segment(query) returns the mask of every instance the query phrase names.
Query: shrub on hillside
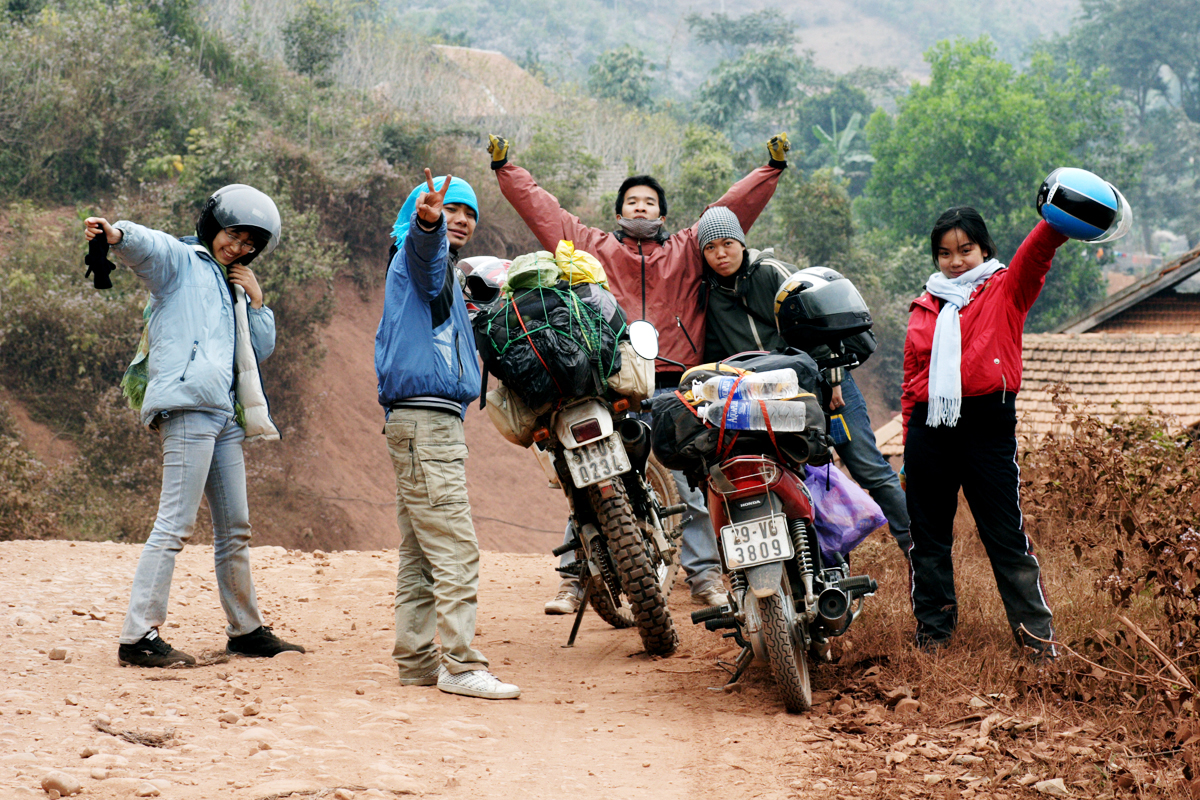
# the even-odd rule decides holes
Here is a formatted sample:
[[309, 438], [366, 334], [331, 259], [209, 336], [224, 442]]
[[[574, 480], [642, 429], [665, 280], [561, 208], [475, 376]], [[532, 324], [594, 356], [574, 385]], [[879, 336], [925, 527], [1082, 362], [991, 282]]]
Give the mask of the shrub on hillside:
[[1025, 455], [1026, 505], [1032, 519], [1045, 518], [1038, 526], [1045, 539], [1072, 546], [1077, 559], [1098, 568], [1097, 590], [1108, 595], [1116, 609], [1124, 609], [1141, 602], [1153, 602], [1162, 617], [1162, 630], [1155, 631], [1163, 651], [1172, 658], [1184, 659], [1193, 672], [1200, 666], [1200, 515], [1200, 450], [1193, 432], [1179, 430], [1177, 422], [1151, 410], [1139, 415], [1120, 410], [1113, 422], [1106, 424], [1059, 392], [1054, 396], [1064, 430]]
[[23, 25], [6, 25], [0, 36], [0, 167], [0, 194], [69, 200], [117, 184], [127, 151], [164, 132], [179, 144], [196, 119], [207, 115], [213, 88], [188, 61], [175, 59], [153, 16], [133, 4], [81, 0], [25, 18]]
[[50, 471], [22, 447], [17, 426], [4, 404], [0, 403], [0, 541], [18, 539], [41, 538], [55, 531], [55, 517], [48, 506], [43, 489]]

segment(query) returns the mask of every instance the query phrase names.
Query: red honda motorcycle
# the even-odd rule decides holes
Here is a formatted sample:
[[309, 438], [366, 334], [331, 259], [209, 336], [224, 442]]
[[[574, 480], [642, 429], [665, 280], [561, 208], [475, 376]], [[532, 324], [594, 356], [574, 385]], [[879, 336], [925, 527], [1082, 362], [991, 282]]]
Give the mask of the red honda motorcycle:
[[861, 611], [864, 597], [874, 594], [878, 584], [868, 576], [851, 576], [848, 563], [838, 554], [823, 555], [816, 533], [811, 495], [802, 479], [804, 454], [791, 449], [785, 463], [777, 453], [733, 455], [711, 467], [704, 481], [708, 506], [731, 591], [729, 604], [694, 612], [691, 619], [711, 631], [729, 630], [723, 636], [734, 639], [743, 648], [733, 664], [721, 664], [731, 675], [727, 685], [736, 683], [754, 658], [768, 663], [790, 713], [810, 710], [812, 701], [808, 657], [828, 658], [830, 638], [844, 634]]

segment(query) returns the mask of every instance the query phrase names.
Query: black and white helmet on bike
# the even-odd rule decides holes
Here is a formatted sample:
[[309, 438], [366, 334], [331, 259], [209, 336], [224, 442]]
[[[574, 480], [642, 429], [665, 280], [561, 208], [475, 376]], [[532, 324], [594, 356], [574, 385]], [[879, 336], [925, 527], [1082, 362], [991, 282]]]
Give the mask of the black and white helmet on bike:
[[469, 311], [473, 314], [479, 311], [489, 310], [495, 306], [501, 297], [501, 288], [504, 284], [511, 261], [493, 256], [474, 256], [459, 260], [457, 265], [463, 277], [463, 292]]
[[872, 325], [870, 312], [860, 293], [848, 279], [833, 269], [818, 266], [804, 269], [792, 274], [780, 285], [775, 298], [775, 314], [778, 331], [789, 345], [806, 351], [820, 345], [831, 345], [870, 329]]

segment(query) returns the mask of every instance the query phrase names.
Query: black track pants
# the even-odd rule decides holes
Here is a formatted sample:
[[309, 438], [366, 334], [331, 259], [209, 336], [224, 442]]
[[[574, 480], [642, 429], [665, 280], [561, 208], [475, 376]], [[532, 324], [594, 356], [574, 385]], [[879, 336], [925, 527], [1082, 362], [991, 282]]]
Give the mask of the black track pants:
[[1031, 543], [1025, 534], [1019, 499], [1015, 403], [1015, 396], [998, 394], [963, 399], [961, 418], [955, 427], [926, 427], [927, 404], [917, 404], [910, 419], [905, 450], [908, 510], [911, 520], [911, 599], [917, 623], [916, 641], [920, 645], [943, 642], [951, 636], [958, 622], [951, 551], [959, 488], [965, 494], [991, 565], [1010, 625], [1018, 642], [1043, 650], [1045, 646], [1018, 633], [1021, 625], [1039, 638], [1052, 639], [1052, 617]]

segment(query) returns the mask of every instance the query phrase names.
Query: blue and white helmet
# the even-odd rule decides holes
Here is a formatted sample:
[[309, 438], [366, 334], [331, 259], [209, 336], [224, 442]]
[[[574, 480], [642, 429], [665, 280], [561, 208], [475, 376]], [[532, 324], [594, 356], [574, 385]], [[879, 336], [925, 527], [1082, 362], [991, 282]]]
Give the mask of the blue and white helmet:
[[1111, 241], [1122, 237], [1130, 230], [1133, 215], [1123, 195], [1112, 185], [1087, 170], [1075, 168], [1059, 168], [1050, 173], [1040, 187], [1036, 202], [1037, 211], [1057, 231], [1070, 238], [1096, 243]]

